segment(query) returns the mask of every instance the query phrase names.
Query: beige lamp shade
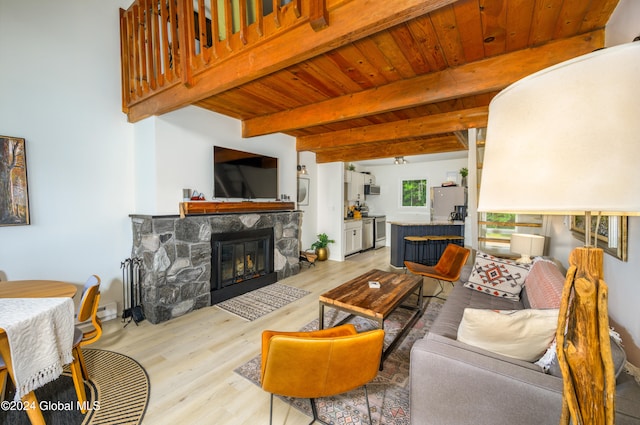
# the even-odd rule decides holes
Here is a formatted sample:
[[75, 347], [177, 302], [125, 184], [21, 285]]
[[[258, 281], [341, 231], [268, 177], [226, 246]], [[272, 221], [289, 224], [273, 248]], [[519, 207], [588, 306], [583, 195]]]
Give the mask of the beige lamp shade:
[[510, 251], [514, 253], [520, 254], [521, 258], [517, 261], [521, 263], [532, 263], [531, 257], [540, 256], [542, 255], [544, 250], [545, 238], [539, 235], [515, 233], [511, 235]]
[[605, 215], [640, 215], [640, 41], [597, 51], [551, 67], [518, 81], [501, 92], [490, 102], [483, 170], [478, 210], [503, 212], [583, 215], [587, 213], [601, 213]]

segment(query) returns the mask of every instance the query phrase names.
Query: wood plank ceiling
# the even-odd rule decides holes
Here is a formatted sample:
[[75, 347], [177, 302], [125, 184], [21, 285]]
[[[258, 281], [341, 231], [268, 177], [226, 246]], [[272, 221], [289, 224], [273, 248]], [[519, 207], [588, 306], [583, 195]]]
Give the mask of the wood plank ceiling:
[[196, 102], [200, 107], [242, 120], [244, 137], [280, 132], [297, 137], [297, 151], [315, 151], [317, 162], [351, 161], [463, 150], [468, 149], [460, 130], [486, 125], [489, 102], [503, 87], [538, 70], [604, 46], [604, 28], [618, 0], [461, 0], [393, 27], [343, 45], [270, 74]]

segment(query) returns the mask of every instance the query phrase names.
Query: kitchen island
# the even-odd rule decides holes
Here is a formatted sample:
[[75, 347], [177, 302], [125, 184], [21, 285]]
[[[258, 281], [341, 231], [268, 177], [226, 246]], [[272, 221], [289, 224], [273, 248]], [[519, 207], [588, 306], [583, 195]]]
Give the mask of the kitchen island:
[[[405, 237], [410, 236], [452, 236], [451, 240], [448, 242], [433, 243], [429, 245], [427, 265], [434, 265], [440, 257], [447, 243], [454, 243], [464, 246], [464, 221], [440, 221], [436, 222], [424, 221], [398, 221], [389, 221], [391, 226], [390, 243], [391, 249], [390, 262], [393, 267], [404, 267], [404, 260], [416, 261], [419, 255], [419, 248], [416, 243], [405, 243]], [[407, 251], [405, 257], [405, 244]]]

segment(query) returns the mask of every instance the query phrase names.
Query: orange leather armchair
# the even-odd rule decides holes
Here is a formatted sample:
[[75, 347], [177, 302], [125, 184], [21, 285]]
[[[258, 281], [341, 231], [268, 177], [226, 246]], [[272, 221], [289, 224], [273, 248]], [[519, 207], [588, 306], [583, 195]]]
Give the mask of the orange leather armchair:
[[440, 290], [437, 294], [432, 296], [437, 298], [444, 290], [442, 281], [448, 281], [452, 283], [459, 279], [462, 269], [466, 262], [470, 254], [470, 250], [455, 244], [449, 244], [446, 248], [435, 266], [428, 266], [418, 263], [408, 261], [404, 261], [405, 267], [412, 273], [435, 279], [437, 280], [440, 286]]
[[310, 399], [313, 415], [313, 423], [317, 421], [324, 423], [318, 417], [314, 399], [339, 394], [364, 386], [369, 416], [371, 420], [366, 384], [377, 375], [380, 364], [384, 338], [384, 331], [379, 329], [358, 334], [353, 325], [348, 324], [332, 328], [309, 332], [281, 332], [265, 330], [262, 335], [262, 350], [261, 383], [263, 389], [271, 393], [270, 416], [270, 424], [272, 423], [274, 394], [285, 396]]

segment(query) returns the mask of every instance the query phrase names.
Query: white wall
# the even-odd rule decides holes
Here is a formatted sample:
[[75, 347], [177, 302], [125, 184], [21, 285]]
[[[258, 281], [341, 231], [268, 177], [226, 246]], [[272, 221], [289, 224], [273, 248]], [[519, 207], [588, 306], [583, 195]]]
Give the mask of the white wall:
[[[182, 188], [188, 188], [203, 193], [207, 201], [213, 200], [213, 149], [214, 145], [263, 154], [279, 158], [279, 193], [288, 195], [295, 201], [297, 180], [295, 139], [287, 135], [277, 134], [246, 139], [242, 139], [240, 121], [193, 106], [191, 106], [157, 117], [152, 117], [136, 124], [136, 147], [137, 163], [142, 165], [137, 174], [138, 187], [137, 191], [143, 200], [136, 205], [136, 214], [178, 214], [178, 203], [182, 201]], [[144, 192], [148, 190], [153, 195], [149, 196]]]
[[54, 279], [67, 281], [81, 285], [91, 273], [101, 275], [106, 298], [121, 296], [119, 263], [130, 255], [131, 243], [129, 214], [132, 210], [134, 197], [133, 178], [133, 128], [121, 111], [119, 24], [119, 7], [126, 7], [131, 0], [83, 0], [56, 2], [45, 0], [0, 0], [0, 135], [26, 138], [27, 166], [31, 226], [0, 227], [0, 271], [7, 279]]
[[317, 175], [317, 220], [316, 233], [325, 233], [336, 242], [329, 245], [329, 259], [339, 261], [344, 261], [342, 234], [343, 224], [344, 219], [343, 214], [344, 186], [344, 166], [342, 162], [335, 162], [333, 163], [324, 163], [316, 165]]
[[301, 239], [301, 249], [305, 250], [310, 248], [312, 243], [315, 242], [317, 233], [317, 212], [319, 203], [318, 196], [318, 169], [316, 165], [316, 158], [315, 153], [309, 152], [298, 152], [298, 164], [305, 165], [308, 173], [304, 178], [308, 178], [310, 183], [309, 192], [309, 205], [304, 206], [298, 205], [298, 208], [303, 211]]
[[606, 27], [606, 37], [605, 42], [606, 46], [612, 46], [631, 42], [635, 37], [640, 36], [640, 27], [638, 24], [640, 17], [640, 2], [636, 0], [620, 0]]

